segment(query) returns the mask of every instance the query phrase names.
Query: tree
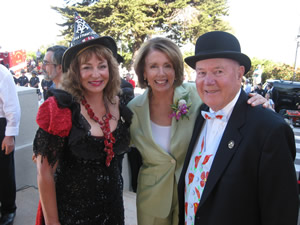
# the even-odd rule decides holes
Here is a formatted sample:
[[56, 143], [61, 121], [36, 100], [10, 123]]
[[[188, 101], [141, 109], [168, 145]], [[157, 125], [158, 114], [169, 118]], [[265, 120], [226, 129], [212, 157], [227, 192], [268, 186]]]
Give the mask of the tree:
[[[268, 79], [285, 80], [293, 80], [294, 69], [292, 66], [282, 63], [277, 63], [269, 60], [263, 59], [253, 58], [251, 60], [252, 62], [252, 66], [250, 70], [245, 76], [247, 78], [251, 80], [253, 72], [257, 65], [262, 65], [263, 70], [262, 77], [262, 83], [265, 83]], [[295, 81], [300, 81], [300, 67], [296, 72]]]
[[74, 4], [63, 8], [55, 7], [51, 7], [67, 19], [65, 23], [59, 25], [66, 28], [61, 32], [67, 41], [71, 41], [73, 35], [74, 13], [76, 10], [82, 18], [88, 23], [95, 32], [101, 35], [108, 35], [113, 37], [118, 45], [120, 53], [125, 59], [125, 64], [129, 69], [132, 62], [132, 59], [137, 51], [146, 40], [156, 35], [163, 35], [171, 39], [180, 46], [188, 42], [195, 43], [196, 39], [202, 34], [208, 31], [217, 30], [230, 30], [228, 24], [222, 20], [224, 16], [228, 15], [227, 9], [228, 9], [226, 0], [104, 0], [98, 1], [88, 0], [84, 0], [80, 3]]

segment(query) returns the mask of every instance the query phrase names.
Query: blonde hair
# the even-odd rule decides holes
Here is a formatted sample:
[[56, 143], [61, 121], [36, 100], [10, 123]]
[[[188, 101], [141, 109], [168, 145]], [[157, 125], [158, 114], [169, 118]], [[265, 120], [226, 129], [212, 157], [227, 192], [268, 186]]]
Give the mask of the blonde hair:
[[147, 81], [145, 80], [144, 79], [145, 59], [151, 50], [156, 50], [160, 51], [168, 56], [172, 63], [175, 71], [175, 80], [173, 86], [176, 87], [180, 86], [183, 82], [184, 76], [184, 66], [183, 57], [179, 48], [177, 45], [167, 38], [158, 37], [149, 40], [143, 44], [138, 53], [135, 60], [134, 64], [134, 68], [136, 73], [138, 77], [139, 86], [142, 88], [146, 88], [148, 85]]
[[62, 88], [74, 96], [75, 100], [79, 101], [82, 97], [84, 93], [84, 89], [81, 83], [80, 68], [79, 70], [81, 64], [85, 63], [91, 59], [93, 53], [95, 53], [98, 59], [104, 58], [107, 60], [109, 69], [109, 80], [106, 86], [103, 91], [104, 97], [112, 103], [114, 103], [114, 98], [120, 91], [120, 86], [121, 80], [120, 80], [118, 64], [112, 53], [109, 49], [104, 46], [100, 45], [96, 45], [86, 49], [75, 56], [72, 60], [69, 68], [67, 72], [63, 74], [62, 84]]

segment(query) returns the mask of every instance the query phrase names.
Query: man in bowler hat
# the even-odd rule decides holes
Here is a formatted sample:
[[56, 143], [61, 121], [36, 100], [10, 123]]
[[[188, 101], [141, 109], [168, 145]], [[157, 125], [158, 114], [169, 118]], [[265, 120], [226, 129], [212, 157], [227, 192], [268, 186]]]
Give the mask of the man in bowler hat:
[[252, 107], [247, 104], [248, 97], [241, 88], [242, 76], [249, 71], [251, 64], [249, 57], [241, 52], [239, 41], [232, 35], [226, 32], [215, 31], [204, 34], [198, 38], [195, 49], [195, 55], [185, 59], [186, 63], [196, 71], [196, 81], [197, 91], [204, 103], [200, 108], [178, 186], [180, 211], [180, 225], [268, 225], [296, 225], [298, 217], [298, 190], [294, 162], [296, 151], [293, 131], [279, 115], [269, 109], [264, 109], [260, 106]]

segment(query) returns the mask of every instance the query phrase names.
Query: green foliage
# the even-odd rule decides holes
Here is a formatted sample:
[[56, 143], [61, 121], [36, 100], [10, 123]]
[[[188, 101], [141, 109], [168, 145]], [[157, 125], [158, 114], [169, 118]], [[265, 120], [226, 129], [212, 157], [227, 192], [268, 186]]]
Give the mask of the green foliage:
[[130, 68], [133, 59], [137, 51], [146, 40], [156, 35], [163, 35], [171, 39], [180, 46], [188, 42], [194, 43], [197, 38], [202, 34], [208, 31], [217, 30], [230, 30], [228, 24], [221, 19], [229, 14], [226, 0], [112, 0], [90, 1], [87, 0], [80, 3], [65, 7], [51, 7], [58, 12], [66, 19], [66, 23], [60, 24], [65, 29], [61, 32], [66, 41], [70, 42], [73, 36], [74, 12], [77, 11], [82, 18], [88, 23], [95, 32], [101, 35], [107, 35], [111, 36], [116, 40], [120, 52], [124, 58], [126, 67]]
[[[36, 51], [30, 51], [26, 52], [26, 59], [32, 59], [36, 60]], [[47, 47], [43, 46], [40, 48], [39, 49], [42, 54], [41, 55], [41, 59], [43, 59], [46, 52]]]
[[[194, 74], [194, 69], [193, 69], [185, 63], [184, 63], [185, 77], [186, 80], [190, 81], [194, 81], [194, 79], [191, 75], [193, 72]], [[195, 52], [193, 51], [195, 50], [185, 50], [187, 51], [182, 51], [183, 53], [183, 58], [190, 57], [188, 56], [193, 56]]]
[[269, 79], [274, 79], [291, 80], [300, 81], [300, 68], [297, 69], [295, 75], [295, 80], [294, 77], [294, 69], [292, 66], [282, 63], [277, 63], [269, 60], [253, 58], [252, 60], [251, 58], [252, 64], [252, 66], [250, 70], [245, 76], [247, 78], [251, 80], [252, 80], [252, 75], [254, 70], [258, 65], [262, 65], [263, 70], [262, 77], [262, 83], [266, 82]]
[[210, 31], [218, 30], [225, 31], [229, 31], [231, 28], [228, 23], [222, 20], [226, 16], [228, 16], [228, 8], [226, 0], [197, 0], [198, 4], [195, 5], [194, 17], [190, 23], [186, 24], [185, 33], [182, 33], [183, 39], [195, 43], [198, 37], [203, 34]]

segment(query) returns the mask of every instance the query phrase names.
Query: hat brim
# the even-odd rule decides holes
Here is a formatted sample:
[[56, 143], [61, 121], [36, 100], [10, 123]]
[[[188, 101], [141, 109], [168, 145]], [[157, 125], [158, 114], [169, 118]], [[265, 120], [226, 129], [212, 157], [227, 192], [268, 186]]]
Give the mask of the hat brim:
[[108, 36], [103, 36], [98, 38], [84, 42], [81, 43], [73, 46], [67, 49], [64, 54], [62, 60], [62, 66], [63, 72], [67, 72], [72, 60], [80, 50], [87, 47], [91, 45], [102, 45], [106, 47], [111, 50], [115, 58], [117, 59], [117, 47], [115, 42], [112, 37]]
[[245, 67], [245, 74], [250, 70], [251, 66], [251, 62], [250, 58], [246, 55], [242, 53], [230, 51], [224, 51], [222, 52], [211, 52], [199, 54], [185, 58], [185, 62], [191, 67], [194, 69], [195, 69], [196, 62], [207, 59], [216, 58], [227, 58], [232, 59], [238, 62]]
[[117, 54], [117, 60], [119, 64], [124, 62], [124, 58], [119, 54]]

